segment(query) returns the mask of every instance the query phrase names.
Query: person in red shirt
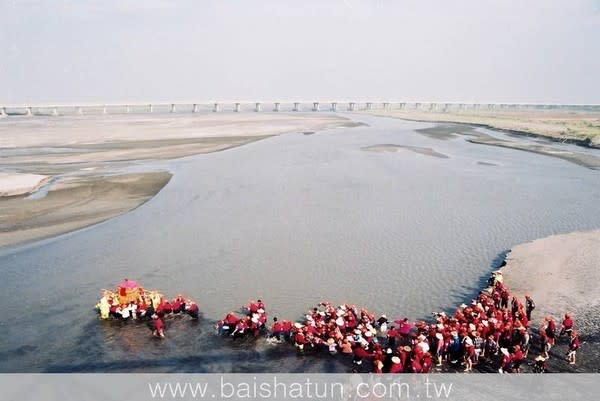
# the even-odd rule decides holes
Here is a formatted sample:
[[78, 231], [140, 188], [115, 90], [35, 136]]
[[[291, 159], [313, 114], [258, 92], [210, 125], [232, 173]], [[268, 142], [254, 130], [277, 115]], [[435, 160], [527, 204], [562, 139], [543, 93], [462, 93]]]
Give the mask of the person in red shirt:
[[283, 320], [282, 324], [282, 328], [283, 334], [285, 338], [289, 338], [292, 330], [293, 325], [291, 321], [287, 320]]
[[259, 307], [257, 302], [253, 300], [251, 300], [246, 307], [246, 308], [250, 314], [257, 313]]
[[389, 373], [402, 373], [403, 371], [403, 366], [399, 357], [394, 355], [391, 359], [392, 363], [389, 370]]
[[271, 327], [271, 336], [269, 337], [275, 338], [280, 341], [284, 340], [283, 339], [283, 323], [279, 322], [277, 317], [273, 317], [273, 324]]
[[199, 317], [199, 309], [196, 303], [190, 300], [187, 300], [185, 304], [185, 312], [194, 319], [198, 319]]
[[393, 325], [387, 330], [387, 334], [386, 332], [388, 342], [387, 345], [390, 348], [395, 348], [396, 340], [399, 334], [398, 330]]
[[182, 300], [181, 295], [178, 295], [173, 301], [171, 305], [172, 306], [172, 310], [174, 314], [177, 314], [183, 311], [184, 311], [185, 303], [183, 299]]
[[556, 330], [556, 324], [554, 320], [551, 316], [547, 316], [545, 320], [546, 324], [545, 331], [548, 338], [548, 343], [550, 347], [554, 345], [555, 344]]
[[362, 361], [366, 358], [370, 358], [372, 355], [362, 346], [357, 344], [357, 345], [354, 349], [353, 357], [353, 361], [352, 361], [355, 366], [359, 366], [362, 365]]
[[512, 355], [513, 367], [513, 372], [518, 373], [522, 372], [521, 371], [520, 367], [524, 359], [524, 354], [521, 349], [519, 345], [515, 345], [514, 347], [514, 351]]
[[561, 326], [561, 330], [559, 336], [560, 337], [565, 334], [566, 334], [570, 337], [572, 331], [574, 326], [574, 322], [570, 315], [567, 312], [564, 316], [564, 319]]
[[164, 332], [164, 324], [162, 320], [160, 319], [158, 315], [154, 314], [153, 316], [152, 314], [153, 322], [153, 336], [163, 338], [165, 337]]
[[567, 355], [567, 358], [569, 362], [569, 364], [574, 365], [576, 362], [576, 353], [578, 349], [580, 344], [580, 340], [576, 331], [572, 330], [570, 334], [570, 338], [569, 351]]
[[423, 368], [422, 367], [419, 356], [415, 354], [411, 359], [411, 372], [414, 373], [422, 373]]
[[308, 342], [306, 338], [305, 334], [303, 330], [299, 330], [295, 335], [294, 338], [294, 342], [296, 347], [299, 351], [303, 351], [304, 347], [307, 343]]
[[223, 320], [219, 321], [217, 327], [219, 336], [226, 333], [230, 334], [234, 331], [239, 319], [233, 312], [229, 312], [224, 318]]
[[425, 354], [424, 352], [422, 359], [421, 358], [422, 369], [422, 373], [429, 373], [432, 365], [432, 357], [430, 353], [426, 352]]
[[249, 328], [249, 323], [248, 325], [249, 318], [245, 318], [247, 319], [242, 319], [238, 321], [235, 327], [235, 329], [231, 334], [234, 338], [237, 337], [242, 337], [245, 333], [248, 328]]
[[511, 371], [512, 361], [512, 357], [506, 348], [501, 348], [502, 357], [501, 361], [501, 365], [499, 371], [501, 373], [510, 373]]

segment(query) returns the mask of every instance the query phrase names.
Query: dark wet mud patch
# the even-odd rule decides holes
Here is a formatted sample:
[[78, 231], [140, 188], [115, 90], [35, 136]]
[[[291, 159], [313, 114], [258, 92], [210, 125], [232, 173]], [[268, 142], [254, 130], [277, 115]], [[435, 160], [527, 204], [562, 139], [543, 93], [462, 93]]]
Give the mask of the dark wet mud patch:
[[414, 131], [430, 138], [441, 140], [448, 140], [458, 138], [461, 136], [466, 135], [478, 136], [480, 133], [475, 132], [476, 128], [471, 126], [460, 124], [439, 124], [433, 127], [417, 129]]

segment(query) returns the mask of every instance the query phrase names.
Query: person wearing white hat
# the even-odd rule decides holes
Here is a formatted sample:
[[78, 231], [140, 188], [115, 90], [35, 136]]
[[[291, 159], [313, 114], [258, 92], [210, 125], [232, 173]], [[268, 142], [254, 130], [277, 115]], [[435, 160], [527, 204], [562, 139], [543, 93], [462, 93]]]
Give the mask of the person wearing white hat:
[[333, 338], [329, 338], [327, 341], [328, 350], [331, 355], [333, 355], [337, 353], [337, 346], [334, 339]]
[[500, 351], [502, 353], [501, 366], [499, 369], [500, 374], [501, 373], [509, 373], [511, 372], [511, 368], [512, 358], [507, 348], [501, 348]]
[[403, 371], [403, 366], [402, 366], [400, 358], [397, 356], [393, 356], [391, 359], [391, 365], [389, 371], [389, 373], [402, 373]]

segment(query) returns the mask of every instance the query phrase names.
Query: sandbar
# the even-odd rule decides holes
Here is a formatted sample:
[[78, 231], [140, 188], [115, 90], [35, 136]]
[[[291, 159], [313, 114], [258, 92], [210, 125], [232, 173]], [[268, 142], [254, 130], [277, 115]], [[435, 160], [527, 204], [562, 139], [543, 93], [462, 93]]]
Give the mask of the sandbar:
[[[20, 118], [0, 120], [0, 167], [5, 173], [0, 176], [0, 247], [15, 245], [58, 235], [104, 221], [138, 207], [159, 192], [169, 181], [171, 174], [165, 171], [148, 171], [137, 174], [122, 174], [120, 169], [134, 163], [144, 170], [144, 161], [172, 159], [193, 155], [227, 150], [276, 135], [293, 132], [312, 132], [332, 128], [357, 126], [356, 122], [343, 117], [325, 113], [248, 113], [232, 114], [217, 113], [189, 115], [126, 115]], [[43, 195], [38, 197], [36, 191], [45, 185]], [[25, 198], [33, 192], [34, 197]]]
[[[545, 316], [550, 315], [554, 317], [559, 328], [565, 312], [571, 312], [574, 316], [576, 327], [584, 343], [578, 363], [574, 369], [585, 371], [598, 371], [595, 362], [600, 354], [600, 339], [597, 335], [600, 331], [600, 315], [598, 311], [600, 304], [600, 230], [585, 232], [575, 232], [547, 237], [515, 246], [506, 257], [506, 266], [502, 268], [504, 280], [513, 293], [521, 299], [528, 293], [537, 305], [533, 313], [531, 326], [537, 329]], [[556, 357], [563, 358], [566, 351], [566, 339], [563, 339], [554, 352]], [[559, 365], [565, 368], [566, 362]]]

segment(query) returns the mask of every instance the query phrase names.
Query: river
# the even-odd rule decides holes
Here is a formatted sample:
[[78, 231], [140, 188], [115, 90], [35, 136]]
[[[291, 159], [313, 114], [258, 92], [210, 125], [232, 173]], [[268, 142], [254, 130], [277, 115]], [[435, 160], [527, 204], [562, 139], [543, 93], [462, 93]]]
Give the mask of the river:
[[[341, 358], [298, 356], [292, 347], [268, 345], [263, 339], [237, 341], [215, 337], [213, 322], [252, 299], [261, 298], [266, 302], [268, 315], [295, 320], [321, 300], [355, 303], [391, 317], [427, 318], [433, 310], [448, 310], [471, 299], [506, 250], [519, 243], [557, 233], [599, 228], [600, 173], [556, 158], [526, 152], [469, 143], [461, 136], [442, 141], [414, 130], [435, 125], [367, 116], [356, 116], [369, 126], [333, 129], [314, 133], [290, 133], [221, 152], [158, 163], [175, 175], [157, 196], [132, 212], [88, 228], [37, 243], [0, 250], [0, 325], [4, 334], [0, 345], [0, 371], [5, 372], [310, 372], [347, 372], [349, 364]], [[112, 288], [125, 277], [142, 282], [145, 288], [161, 290], [171, 297], [181, 292], [197, 301], [204, 315], [200, 322], [177, 318], [167, 321], [167, 340], [154, 340], [145, 324], [100, 321], [93, 309], [103, 288]], [[363, 148], [389, 144], [406, 146], [394, 152], [372, 152]], [[421, 148], [433, 148], [438, 157], [429, 154]]]

